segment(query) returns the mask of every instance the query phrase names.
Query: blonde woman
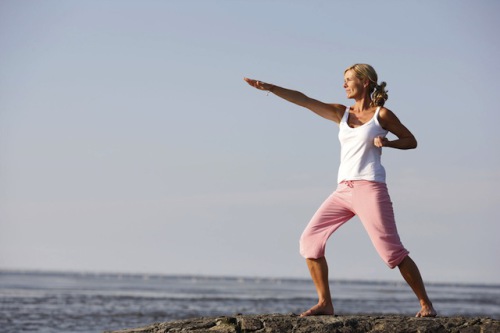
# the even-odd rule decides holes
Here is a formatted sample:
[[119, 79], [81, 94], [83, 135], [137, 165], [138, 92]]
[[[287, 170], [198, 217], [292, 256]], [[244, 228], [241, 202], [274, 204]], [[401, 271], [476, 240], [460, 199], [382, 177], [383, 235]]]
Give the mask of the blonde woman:
[[[377, 252], [390, 268], [398, 267], [403, 277], [412, 289], [420, 302], [421, 308], [416, 317], [434, 317], [436, 313], [427, 295], [419, 270], [400, 240], [397, 230], [392, 206], [385, 180], [385, 170], [381, 163], [381, 151], [383, 147], [402, 149], [413, 149], [417, 147], [417, 141], [411, 132], [404, 126], [393, 112], [383, 106], [388, 97], [383, 81], [379, 86], [377, 75], [373, 67], [367, 64], [356, 64], [344, 70], [344, 88], [348, 98], [354, 100], [354, 105], [329, 104], [313, 99], [299, 92], [256, 80], [244, 78], [248, 84], [258, 89], [268, 91], [288, 101], [308, 109], [326, 119], [339, 124], [339, 138], [341, 146], [341, 157], [338, 175], [338, 187], [325, 201], [316, 212], [302, 234], [300, 240], [300, 253], [305, 258], [318, 295], [318, 303], [300, 316], [333, 315], [334, 309], [329, 288], [327, 262], [325, 258], [325, 246], [328, 239], [339, 227], [356, 215], [360, 218]], [[398, 138], [391, 141], [386, 138], [388, 132], [392, 133]]]

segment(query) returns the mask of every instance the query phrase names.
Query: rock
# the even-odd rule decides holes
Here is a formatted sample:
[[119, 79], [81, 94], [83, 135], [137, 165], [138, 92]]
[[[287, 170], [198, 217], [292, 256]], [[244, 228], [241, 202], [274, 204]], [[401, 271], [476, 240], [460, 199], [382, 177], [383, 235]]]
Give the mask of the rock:
[[227, 317], [209, 317], [190, 319], [154, 324], [140, 328], [111, 331], [106, 333], [164, 333], [185, 332], [202, 333], [206, 332], [231, 333], [353, 333], [445, 333], [495, 333], [500, 332], [500, 321], [488, 318], [448, 317], [426, 318], [419, 318], [396, 315], [359, 315], [300, 317], [293, 315], [267, 314], [265, 315], [239, 315]]

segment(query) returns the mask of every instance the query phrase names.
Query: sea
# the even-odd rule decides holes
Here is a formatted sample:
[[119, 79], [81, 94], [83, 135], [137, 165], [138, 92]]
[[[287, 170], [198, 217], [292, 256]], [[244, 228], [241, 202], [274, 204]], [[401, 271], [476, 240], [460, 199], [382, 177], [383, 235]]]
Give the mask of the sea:
[[[0, 331], [4, 333], [17, 332], [100, 332], [145, 326], [153, 323], [205, 316], [229, 316], [237, 314], [263, 314], [267, 313], [298, 314], [315, 304], [317, 295], [310, 279], [301, 279], [249, 277], [180, 276], [161, 275], [23, 271], [10, 271], [0, 270]], [[357, 314], [397, 314], [413, 316], [419, 309], [415, 296], [404, 282], [376, 281], [332, 280], [330, 285], [336, 311], [338, 315]], [[455, 283], [426, 283], [427, 290], [440, 316], [450, 316], [489, 317], [500, 321], [500, 285], [463, 284]]]

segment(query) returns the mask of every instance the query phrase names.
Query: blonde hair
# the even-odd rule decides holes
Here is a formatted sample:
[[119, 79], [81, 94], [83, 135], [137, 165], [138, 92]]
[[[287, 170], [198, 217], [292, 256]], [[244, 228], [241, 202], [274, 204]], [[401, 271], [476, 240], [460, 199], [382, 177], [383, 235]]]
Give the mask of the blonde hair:
[[369, 88], [369, 92], [371, 99], [371, 106], [383, 106], [388, 98], [387, 90], [385, 90], [386, 82], [381, 82], [380, 86], [377, 82], [378, 82], [378, 78], [377, 74], [375, 70], [371, 65], [365, 64], [355, 64], [344, 70], [344, 75], [347, 71], [352, 70], [355, 74], [358, 79], [363, 80], [367, 79], [370, 81]]

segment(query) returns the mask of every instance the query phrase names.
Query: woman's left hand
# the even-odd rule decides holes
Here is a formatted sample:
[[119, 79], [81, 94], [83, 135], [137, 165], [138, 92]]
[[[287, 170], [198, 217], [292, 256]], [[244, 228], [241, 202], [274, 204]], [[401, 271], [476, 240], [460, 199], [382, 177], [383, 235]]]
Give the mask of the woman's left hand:
[[250, 85], [257, 89], [262, 90], [271, 91], [274, 87], [274, 85], [257, 80], [246, 78], [243, 79]]
[[374, 144], [375, 146], [380, 148], [386, 146], [389, 141], [386, 137], [379, 136], [374, 139]]

